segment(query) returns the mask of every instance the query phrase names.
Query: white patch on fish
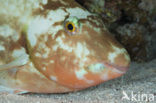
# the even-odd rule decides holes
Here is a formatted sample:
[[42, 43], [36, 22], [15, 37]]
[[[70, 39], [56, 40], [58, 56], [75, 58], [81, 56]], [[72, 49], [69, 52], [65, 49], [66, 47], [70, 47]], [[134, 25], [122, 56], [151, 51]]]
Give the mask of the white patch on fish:
[[87, 83], [90, 84], [94, 84], [94, 82], [95, 81], [86, 79], [85, 75], [88, 73], [85, 69], [81, 69], [77, 71], [75, 71], [75, 72], [77, 79], [82, 80], [83, 80]]
[[3, 38], [9, 39], [10, 36], [14, 42], [15, 41], [16, 42], [19, 38], [19, 36], [17, 32], [12, 28], [8, 25], [1, 25], [0, 28], [0, 36], [5, 37]]
[[59, 30], [63, 30], [64, 29], [62, 25], [58, 25], [60, 26], [52, 26], [50, 30], [49, 29], [48, 34], [52, 35], [53, 40], [54, 39]]
[[54, 60], [50, 60], [50, 63], [53, 64], [54, 62]]
[[45, 71], [46, 69], [46, 67], [44, 67], [41, 69]]
[[46, 19], [43, 17], [37, 16], [39, 17], [34, 18], [30, 23], [29, 25], [27, 37], [32, 47], [33, 47], [37, 44], [37, 40], [40, 35], [44, 35], [45, 33], [50, 34], [53, 36], [51, 37], [55, 37], [55, 36], [58, 31], [63, 29], [63, 26], [61, 25], [57, 26], [53, 26], [53, 24], [56, 24], [54, 23], [64, 21], [65, 17], [66, 15], [67, 17], [67, 13], [64, 10], [60, 8], [61, 9], [58, 9], [54, 11], [50, 11], [48, 14]]
[[115, 62], [115, 58], [120, 54], [122, 54], [126, 52], [127, 51], [123, 48], [121, 49], [116, 47], [112, 45], [112, 47], [114, 51], [114, 52], [109, 53], [108, 58], [112, 64], [113, 63]]
[[50, 20], [51, 18], [52, 22], [51, 20], [51, 25], [55, 24], [57, 22], [64, 21], [66, 16], [67, 16], [67, 14], [63, 9], [59, 8], [56, 10], [52, 10], [48, 13], [48, 17], [46, 17]]
[[[68, 2], [63, 1], [65, 0], [60, 0], [60, 2], [64, 5], [68, 5]], [[58, 1], [59, 0], [57, 0], [57, 1]]]
[[94, 81], [92, 80], [85, 79], [85, 81], [89, 84], [94, 84]]
[[19, 48], [21, 49], [16, 49], [12, 52], [12, 56], [15, 58], [17, 58], [23, 55], [24, 54], [26, 54], [26, 52], [24, 48]]
[[50, 79], [54, 81], [57, 81], [57, 77], [53, 76], [50, 76]]
[[76, 16], [78, 19], [82, 19], [87, 18], [87, 16], [93, 15], [87, 11], [84, 10], [78, 7], [75, 8], [67, 8], [66, 11], [69, 12], [71, 17], [72, 17]]
[[43, 5], [46, 5], [48, 2], [48, 0], [42, 0]]
[[47, 33], [48, 30], [51, 26], [51, 21], [48, 19], [46, 19], [42, 17], [39, 16], [37, 17], [33, 20], [32, 21], [29, 25], [27, 37], [29, 41], [31, 46], [34, 47], [36, 45], [38, 37], [41, 35], [44, 35], [42, 34]]
[[42, 55], [38, 52], [36, 52], [35, 55], [37, 57], [42, 57]]
[[85, 76], [88, 72], [86, 70], [82, 69], [75, 71], [76, 77], [80, 80], [85, 80], [84, 74]]
[[57, 34], [59, 30], [63, 30], [64, 29], [63, 25], [59, 24], [61, 25], [54, 26], [53, 24], [55, 24], [57, 22], [63, 22], [64, 21], [66, 16], [67, 16], [67, 14], [64, 10], [60, 8], [61, 9], [58, 9], [54, 11], [50, 11], [48, 15], [48, 19], [49, 19], [53, 20], [51, 22], [51, 26], [53, 26], [49, 29], [48, 34], [51, 34], [52, 36], [52, 38], [54, 38], [56, 34]]
[[2, 45], [0, 45], [0, 51], [4, 51], [5, 49], [6, 48]]
[[90, 52], [85, 45], [81, 43], [77, 43], [77, 46], [74, 50], [75, 54], [78, 58], [82, 58], [83, 57], [84, 58], [90, 54]]
[[43, 50], [45, 50], [45, 52], [42, 56], [44, 57], [42, 58], [48, 58], [48, 57], [50, 53], [50, 48], [47, 47]]
[[57, 48], [63, 48], [61, 49], [65, 50], [69, 52], [72, 52], [73, 51], [73, 47], [71, 47], [63, 42], [62, 38], [60, 37], [58, 37], [56, 38], [57, 44], [52, 47], [54, 48], [52, 49], [57, 50]]
[[108, 72], [105, 72], [101, 77], [101, 79], [105, 81], [109, 79], [108, 74]]

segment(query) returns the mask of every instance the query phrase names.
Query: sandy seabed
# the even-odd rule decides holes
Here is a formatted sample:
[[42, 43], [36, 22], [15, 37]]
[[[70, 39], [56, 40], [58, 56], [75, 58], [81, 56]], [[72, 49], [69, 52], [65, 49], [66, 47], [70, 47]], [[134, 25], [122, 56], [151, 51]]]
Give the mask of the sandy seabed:
[[[156, 103], [156, 60], [154, 60], [147, 63], [139, 63], [141, 64], [135, 63], [131, 63], [130, 69], [129, 70], [125, 75], [121, 77], [104, 83], [95, 87], [88, 88], [88, 89], [77, 92], [64, 94], [26, 94], [22, 95], [8, 94], [0, 94], [0, 103]], [[124, 91], [130, 100], [126, 99], [122, 99], [125, 95], [124, 96], [123, 91]], [[144, 97], [142, 101], [142, 97], [143, 93], [145, 97]], [[151, 96], [155, 96], [153, 101]], [[136, 97], [132, 98], [132, 95]]]

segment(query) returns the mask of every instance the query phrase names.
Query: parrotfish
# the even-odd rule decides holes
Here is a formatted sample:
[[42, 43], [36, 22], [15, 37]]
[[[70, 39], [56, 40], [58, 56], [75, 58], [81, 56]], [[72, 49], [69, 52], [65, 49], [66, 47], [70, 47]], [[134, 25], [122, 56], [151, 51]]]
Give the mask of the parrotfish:
[[95, 14], [91, 13], [84, 8], [80, 5], [74, 0], [1, 0], [0, 3], [0, 92], [15, 93], [19, 94], [32, 92], [33, 93], [60, 93], [71, 92], [81, 90], [93, 86], [97, 85], [104, 82], [121, 76], [125, 74], [129, 67], [130, 62], [130, 58], [127, 52], [122, 45], [118, 43], [105, 27], [102, 20]]

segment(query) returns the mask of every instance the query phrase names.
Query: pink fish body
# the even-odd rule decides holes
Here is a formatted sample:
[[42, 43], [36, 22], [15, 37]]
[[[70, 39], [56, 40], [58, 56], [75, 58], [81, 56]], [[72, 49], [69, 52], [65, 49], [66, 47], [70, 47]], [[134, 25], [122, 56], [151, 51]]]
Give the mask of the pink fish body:
[[9, 1], [2, 0], [0, 4], [0, 15], [2, 19], [0, 21], [0, 88], [0, 92], [19, 93], [33, 92], [36, 93], [59, 93], [70, 92], [84, 89], [93, 86], [97, 85], [104, 82], [121, 76], [126, 73], [128, 69], [130, 61], [129, 56], [127, 52], [110, 34], [105, 28], [102, 22], [99, 17], [91, 13], [86, 10], [73, 0], [28, 0], [22, 0], [19, 2], [8, 0]]

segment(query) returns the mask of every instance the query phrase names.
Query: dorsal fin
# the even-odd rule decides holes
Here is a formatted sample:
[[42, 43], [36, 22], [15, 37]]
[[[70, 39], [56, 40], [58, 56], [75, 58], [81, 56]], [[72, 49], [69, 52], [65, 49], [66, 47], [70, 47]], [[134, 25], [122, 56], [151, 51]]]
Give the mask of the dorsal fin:
[[28, 63], [29, 59], [29, 56], [26, 54], [24, 54], [20, 56], [16, 59], [7, 64], [1, 65], [0, 66], [0, 71], [3, 71], [15, 68], [16, 67], [22, 66]]

